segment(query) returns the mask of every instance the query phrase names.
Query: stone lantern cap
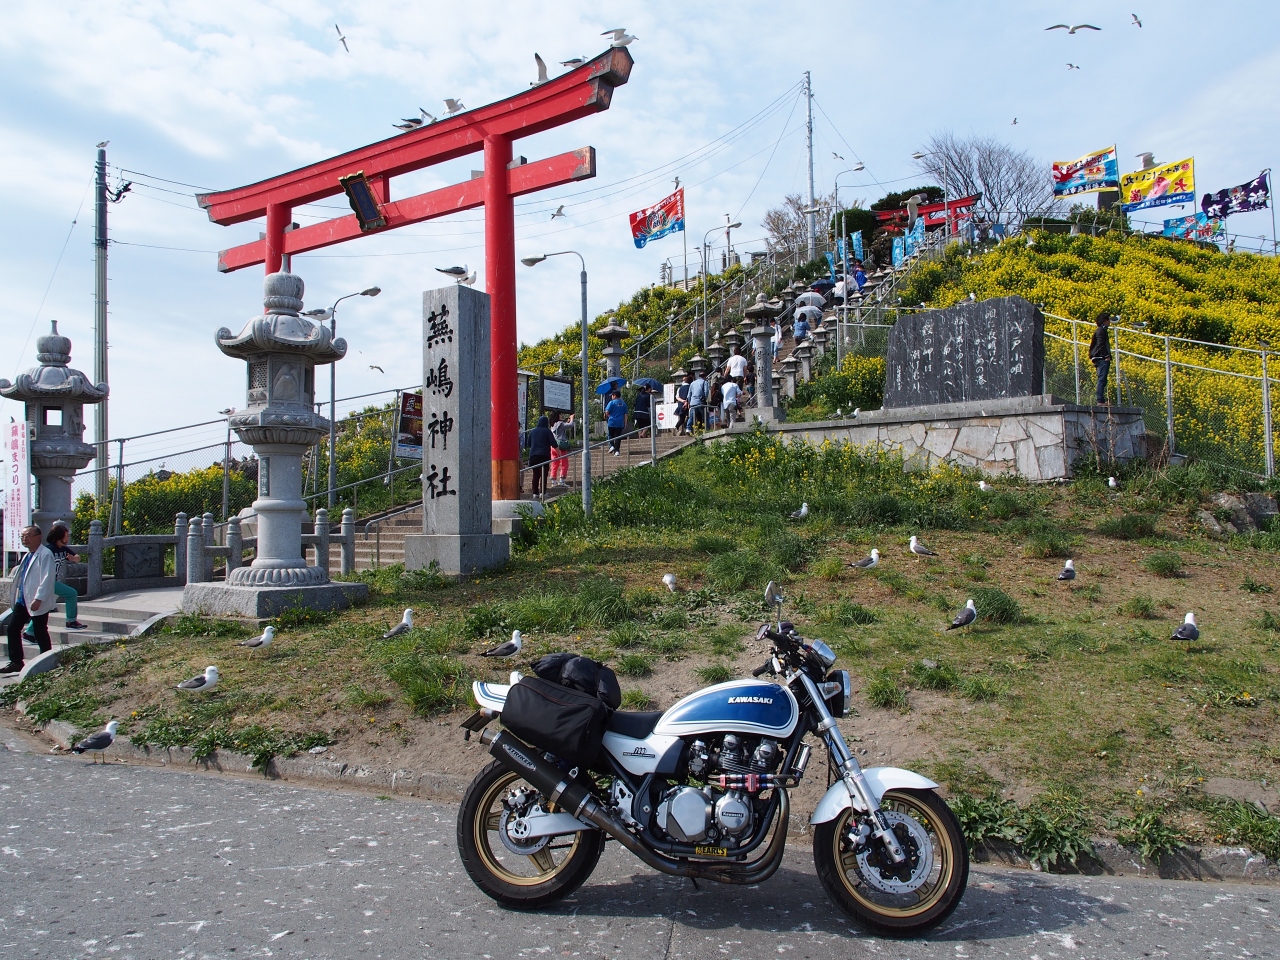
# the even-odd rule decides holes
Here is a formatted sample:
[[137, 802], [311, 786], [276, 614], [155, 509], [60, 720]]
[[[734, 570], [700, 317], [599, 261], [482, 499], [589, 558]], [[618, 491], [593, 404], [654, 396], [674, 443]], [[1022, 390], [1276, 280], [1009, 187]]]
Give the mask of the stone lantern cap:
[[238, 335], [233, 335], [230, 329], [223, 327], [216, 332], [215, 341], [221, 351], [229, 356], [245, 359], [267, 352], [279, 352], [303, 356], [316, 364], [334, 363], [346, 356], [347, 344], [343, 338], [334, 339], [327, 327], [298, 314], [303, 305], [304, 283], [300, 277], [286, 272], [266, 275], [264, 282], [264, 300], [265, 314], [251, 318]]
[[767, 301], [764, 293], [757, 294], [755, 303], [747, 308], [744, 312], [744, 316], [755, 326], [763, 326], [782, 312], [783, 308], [780, 304], [775, 304]]
[[793, 369], [799, 365], [800, 361], [797, 356], [793, 353], [780, 362], [779, 366], [790, 369]]
[[95, 404], [107, 398], [110, 389], [106, 383], [94, 384], [83, 372], [69, 367], [71, 347], [70, 339], [59, 334], [55, 320], [51, 326], [51, 332], [37, 340], [37, 359], [40, 365], [20, 374], [12, 384], [6, 379], [0, 379], [0, 396], [17, 401], [66, 400]]
[[611, 318], [607, 325], [595, 333], [595, 336], [609, 342], [611, 346], [615, 346], [622, 341], [631, 337], [630, 331], [625, 327], [619, 325]]

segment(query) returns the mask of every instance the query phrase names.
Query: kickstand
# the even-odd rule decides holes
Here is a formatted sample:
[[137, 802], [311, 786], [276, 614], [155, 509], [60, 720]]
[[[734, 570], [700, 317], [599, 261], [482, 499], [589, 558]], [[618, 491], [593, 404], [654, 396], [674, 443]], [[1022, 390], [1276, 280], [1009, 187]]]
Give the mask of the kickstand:
[[689, 878], [695, 890], [700, 891], [700, 887], [696, 878], [690, 876]]

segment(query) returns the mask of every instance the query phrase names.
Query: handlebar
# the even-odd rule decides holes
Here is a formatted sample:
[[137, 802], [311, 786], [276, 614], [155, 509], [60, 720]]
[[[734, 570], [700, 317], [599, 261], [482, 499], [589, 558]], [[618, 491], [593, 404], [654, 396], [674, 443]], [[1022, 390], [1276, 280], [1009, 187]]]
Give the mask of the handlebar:
[[773, 672], [773, 663], [771, 659], [752, 671], [752, 677], [758, 677], [764, 674]]

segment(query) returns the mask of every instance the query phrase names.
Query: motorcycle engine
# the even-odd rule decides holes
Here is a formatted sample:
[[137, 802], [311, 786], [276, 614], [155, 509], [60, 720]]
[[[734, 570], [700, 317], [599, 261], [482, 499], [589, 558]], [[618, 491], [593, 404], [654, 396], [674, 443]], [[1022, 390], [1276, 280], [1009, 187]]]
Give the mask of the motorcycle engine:
[[[657, 825], [673, 839], [688, 843], [729, 840], [750, 834], [755, 824], [754, 801], [748, 793], [739, 789], [722, 790], [712, 786], [677, 785], [672, 787], [663, 794], [657, 809]], [[711, 779], [716, 773], [768, 773], [774, 770], [782, 758], [781, 749], [776, 742], [767, 738], [749, 742], [739, 735], [730, 733], [724, 735], [717, 747], [710, 747], [700, 739], [689, 744], [687, 755], [688, 770], [694, 777]]]

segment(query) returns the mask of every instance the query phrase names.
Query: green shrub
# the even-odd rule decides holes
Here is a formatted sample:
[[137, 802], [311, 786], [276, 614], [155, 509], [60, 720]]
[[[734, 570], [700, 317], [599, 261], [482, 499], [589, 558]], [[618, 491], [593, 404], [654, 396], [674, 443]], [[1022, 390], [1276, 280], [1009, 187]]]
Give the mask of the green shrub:
[[877, 622], [878, 616], [874, 611], [848, 599], [842, 599], [823, 607], [819, 612], [819, 619], [824, 622], [848, 626], [868, 625]]
[[993, 795], [980, 798], [962, 793], [949, 800], [948, 804], [958, 821], [971, 853], [975, 853], [979, 844], [991, 840], [1001, 840], [1015, 844], [1019, 836], [1018, 824], [1020, 812], [1016, 804]]
[[617, 672], [625, 676], [636, 677], [643, 677], [652, 673], [652, 662], [650, 658], [639, 654], [627, 654], [618, 658], [616, 665]]
[[645, 640], [645, 636], [637, 625], [633, 623], [623, 623], [611, 630], [605, 637], [605, 643], [614, 648], [627, 649], [641, 646]]
[[1182, 559], [1178, 553], [1171, 551], [1158, 551], [1145, 558], [1142, 565], [1150, 572], [1164, 578], [1177, 578], [1184, 574]]
[[912, 677], [917, 686], [922, 689], [933, 690], [948, 690], [953, 688], [961, 681], [956, 669], [948, 664], [937, 663], [932, 661], [918, 661], [912, 668]]
[[1154, 536], [1156, 532], [1156, 516], [1148, 514], [1137, 514], [1127, 513], [1118, 517], [1109, 519], [1099, 524], [1096, 531], [1100, 534], [1114, 539], [1127, 540], [1136, 540], [1146, 537]]
[[1268, 594], [1272, 592], [1272, 588], [1265, 584], [1260, 583], [1254, 580], [1250, 576], [1246, 576], [1244, 580], [1240, 585], [1240, 589], [1252, 594]]
[[820, 579], [830, 582], [839, 580], [845, 569], [845, 561], [837, 556], [827, 556], [813, 564], [811, 568], [813, 574]]
[[691, 542], [690, 547], [693, 552], [714, 555], [730, 552], [737, 548], [734, 541], [724, 536], [703, 533], [695, 536]]
[[1023, 610], [1015, 600], [1001, 589], [993, 587], [981, 587], [974, 590], [973, 597], [979, 619], [991, 623], [1007, 625], [1020, 623], [1024, 618]]
[[1210, 809], [1211, 822], [1227, 844], [1243, 844], [1274, 861], [1280, 859], [1280, 818], [1262, 813], [1249, 804], [1233, 800], [1214, 801]]
[[652, 709], [655, 705], [655, 701], [641, 690], [637, 689], [631, 689], [623, 692], [621, 702], [622, 709], [634, 711], [646, 711]]
[[354, 683], [348, 690], [344, 698], [345, 702], [350, 706], [359, 710], [376, 708], [382, 706], [392, 698], [382, 690], [368, 690]]
[[712, 685], [726, 682], [732, 679], [734, 675], [730, 668], [721, 664], [712, 664], [699, 668], [695, 672], [700, 681], [706, 685]]
[[1158, 863], [1162, 856], [1174, 853], [1184, 845], [1180, 834], [1165, 824], [1158, 811], [1147, 809], [1137, 809], [1131, 817], [1119, 819], [1115, 824], [1117, 841], [1123, 845], [1131, 848], [1144, 859]]
[[965, 678], [960, 682], [959, 689], [962, 695], [968, 699], [978, 702], [992, 702], [1002, 700], [1008, 693], [1007, 687], [1001, 682], [992, 677], [984, 675], [974, 675]]
[[881, 670], [872, 676], [865, 689], [865, 695], [871, 706], [904, 710], [909, 709], [909, 702], [906, 692], [901, 688], [893, 674], [886, 670]]
[[466, 702], [471, 679], [464, 664], [456, 659], [436, 655], [422, 656], [411, 655], [404, 657], [393, 663], [388, 671], [389, 677], [403, 689], [407, 704], [417, 713], [427, 716], [452, 709]]
[[1057, 532], [1039, 532], [1031, 535], [1024, 545], [1023, 552], [1026, 557], [1032, 558], [1066, 557], [1070, 555], [1070, 538], [1064, 534]]
[[737, 593], [749, 588], [763, 588], [769, 580], [782, 580], [786, 572], [772, 561], [753, 551], [737, 550], [716, 556], [708, 563], [708, 577], [715, 588], [728, 593]]
[[1159, 615], [1156, 610], [1154, 602], [1148, 595], [1139, 595], [1132, 598], [1123, 605], [1122, 610], [1126, 616], [1136, 619], [1157, 619]]

